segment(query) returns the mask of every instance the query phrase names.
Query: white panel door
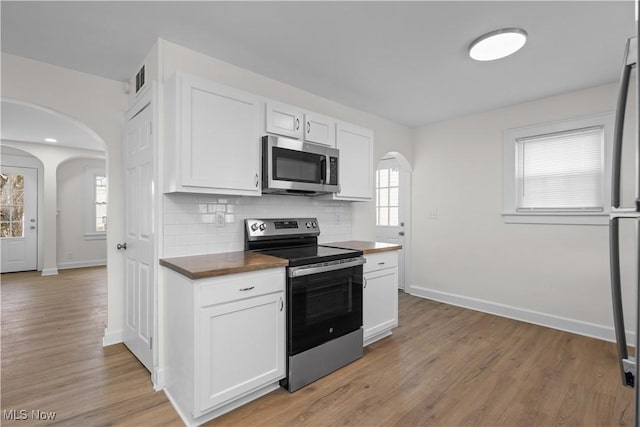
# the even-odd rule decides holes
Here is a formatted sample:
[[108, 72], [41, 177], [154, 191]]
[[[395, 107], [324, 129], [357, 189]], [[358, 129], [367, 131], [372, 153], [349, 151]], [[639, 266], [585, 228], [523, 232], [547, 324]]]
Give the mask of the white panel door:
[[305, 113], [305, 122], [304, 137], [305, 141], [312, 142], [335, 147], [335, 143], [336, 129], [335, 120], [331, 119], [331, 118], [314, 113]]
[[370, 337], [379, 333], [397, 326], [397, 309], [398, 305], [397, 300], [398, 296], [397, 285], [397, 268], [389, 268], [364, 274], [363, 305], [363, 340], [366, 342]]
[[293, 106], [272, 101], [267, 101], [266, 106], [266, 132], [276, 134], [298, 139], [301, 139], [303, 135], [303, 111]]
[[339, 176], [340, 192], [333, 198], [345, 200], [371, 200], [373, 191], [373, 176], [374, 172], [373, 165], [373, 132], [369, 130], [345, 123], [337, 123], [336, 148], [340, 149], [339, 166]]
[[37, 169], [31, 168], [0, 166], [0, 213], [1, 273], [33, 270], [37, 270]]
[[125, 155], [125, 208], [126, 214], [125, 233], [126, 237], [125, 262], [125, 311], [124, 342], [137, 358], [151, 371], [153, 366], [152, 340], [153, 330], [155, 281], [154, 276], [154, 246], [153, 201], [154, 192], [153, 143], [152, 132], [153, 118], [151, 105], [147, 104], [140, 112], [127, 122], [125, 129], [124, 151]]
[[285, 330], [284, 291], [200, 309], [200, 331], [197, 337], [199, 341], [196, 357], [196, 374], [200, 385], [197, 389], [197, 410], [204, 412], [211, 408], [222, 405], [265, 384], [283, 378], [285, 373], [286, 351]]
[[184, 76], [183, 81], [182, 116], [182, 143], [181, 158], [182, 182], [183, 186], [216, 188], [228, 191], [237, 190], [259, 194], [261, 113], [262, 102], [259, 97], [222, 85], [200, 79]]

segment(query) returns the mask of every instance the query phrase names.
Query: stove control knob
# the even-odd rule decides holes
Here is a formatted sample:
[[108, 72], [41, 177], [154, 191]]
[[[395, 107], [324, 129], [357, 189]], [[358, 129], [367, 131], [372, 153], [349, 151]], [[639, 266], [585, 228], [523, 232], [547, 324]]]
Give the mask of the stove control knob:
[[317, 228], [317, 222], [313, 222], [312, 225], [313, 228]]
[[251, 230], [255, 232], [258, 228], [258, 224], [256, 223], [255, 223], [251, 225]]
[[261, 223], [259, 227], [260, 230], [263, 231], [266, 229], [266, 225], [263, 223]]
[[307, 222], [306, 225], [307, 228], [311, 228], [312, 227], [312, 223], [311, 222]]

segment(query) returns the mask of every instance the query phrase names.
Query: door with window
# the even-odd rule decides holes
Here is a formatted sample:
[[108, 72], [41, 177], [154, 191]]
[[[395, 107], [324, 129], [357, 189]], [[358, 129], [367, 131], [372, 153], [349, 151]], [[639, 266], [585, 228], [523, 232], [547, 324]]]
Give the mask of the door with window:
[[403, 246], [402, 250], [398, 251], [398, 289], [405, 289], [405, 279], [407, 244], [409, 226], [410, 180], [410, 172], [403, 169], [395, 158], [383, 158], [378, 164], [378, 168], [375, 175], [376, 183], [376, 241], [398, 244]]
[[37, 170], [32, 168], [0, 166], [0, 213], [1, 269], [2, 273], [33, 270], [37, 270]]

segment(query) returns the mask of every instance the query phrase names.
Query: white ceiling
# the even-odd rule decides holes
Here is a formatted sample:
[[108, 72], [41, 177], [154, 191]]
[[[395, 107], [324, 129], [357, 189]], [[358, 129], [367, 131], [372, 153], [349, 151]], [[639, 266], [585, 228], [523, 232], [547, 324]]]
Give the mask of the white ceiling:
[[[168, 40], [336, 101], [413, 127], [436, 121], [610, 82], [618, 80], [625, 40], [635, 34], [634, 1], [525, 1], [301, 2], [55, 2], [10, 2], [0, 2], [2, 51], [121, 81], [132, 76], [158, 37]], [[469, 59], [466, 50], [469, 43], [481, 34], [504, 27], [521, 27], [529, 33], [529, 41], [520, 52], [501, 61], [479, 63]]]
[[[13, 102], [1, 101], [0, 139], [45, 144], [54, 146], [78, 148], [90, 150], [104, 151], [104, 146], [93, 134], [66, 117], [40, 108]], [[53, 138], [58, 140], [54, 143], [46, 142], [44, 138]]]

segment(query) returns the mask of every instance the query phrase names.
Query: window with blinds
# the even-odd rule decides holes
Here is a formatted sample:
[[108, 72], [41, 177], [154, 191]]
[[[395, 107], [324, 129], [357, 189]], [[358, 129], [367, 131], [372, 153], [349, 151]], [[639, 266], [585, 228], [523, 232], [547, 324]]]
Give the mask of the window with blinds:
[[603, 184], [604, 162], [603, 156], [604, 132], [603, 126], [591, 127], [535, 136], [522, 137], [516, 140], [516, 182], [517, 200], [516, 209], [520, 212], [551, 211], [602, 211], [604, 206], [603, 195]]

